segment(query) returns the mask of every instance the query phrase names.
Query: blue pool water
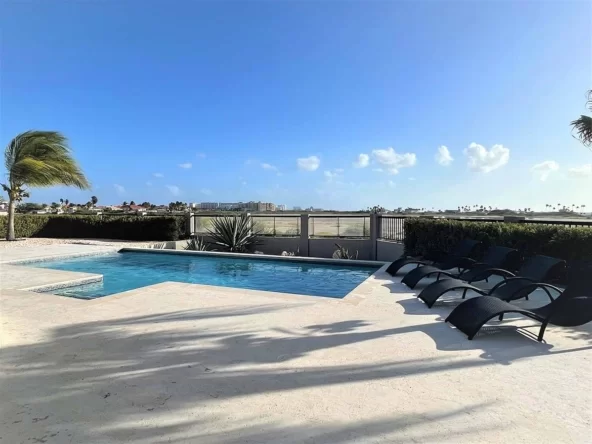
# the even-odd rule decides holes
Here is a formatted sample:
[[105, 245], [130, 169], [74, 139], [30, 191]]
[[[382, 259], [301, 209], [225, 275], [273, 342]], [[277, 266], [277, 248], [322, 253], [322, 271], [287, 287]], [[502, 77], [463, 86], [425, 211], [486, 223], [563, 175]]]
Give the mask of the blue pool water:
[[291, 293], [338, 298], [342, 298], [380, 267], [366, 266], [336, 265], [256, 259], [130, 252], [33, 263], [29, 265], [34, 267], [102, 274], [103, 282], [51, 291], [56, 294], [88, 298], [95, 298], [168, 281], [180, 282]]

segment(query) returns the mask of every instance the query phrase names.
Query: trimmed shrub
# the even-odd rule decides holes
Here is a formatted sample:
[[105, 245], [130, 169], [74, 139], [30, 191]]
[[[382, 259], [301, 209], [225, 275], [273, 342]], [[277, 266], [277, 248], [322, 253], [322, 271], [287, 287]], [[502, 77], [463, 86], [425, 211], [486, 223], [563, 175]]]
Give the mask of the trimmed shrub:
[[518, 249], [524, 257], [540, 254], [561, 258], [567, 260], [592, 260], [592, 228], [583, 227], [579, 228], [574, 228], [558, 225], [543, 225], [522, 223], [464, 221], [443, 219], [425, 219], [415, 218], [405, 220], [405, 253], [409, 255], [424, 255], [434, 251], [442, 251], [447, 252], [462, 239], [467, 238], [479, 240], [483, 242], [485, 248], [492, 245], [506, 246]]
[[[89, 216], [65, 215], [26, 215], [16, 214], [15, 219], [15, 233], [17, 237], [77, 238], [112, 239], [146, 241], [152, 240], [171, 241], [182, 239], [186, 237], [186, 220], [184, 216], [99, 216], [95, 215]], [[0, 236], [5, 237], [7, 229], [8, 217], [0, 217]]]

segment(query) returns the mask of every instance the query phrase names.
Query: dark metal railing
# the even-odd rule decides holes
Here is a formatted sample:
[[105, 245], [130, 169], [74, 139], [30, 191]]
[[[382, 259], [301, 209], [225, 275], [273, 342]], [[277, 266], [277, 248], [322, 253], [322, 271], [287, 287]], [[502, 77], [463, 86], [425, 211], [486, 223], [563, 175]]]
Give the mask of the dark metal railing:
[[383, 215], [377, 219], [377, 230], [379, 239], [391, 240], [401, 242], [404, 240], [405, 236], [404, 222], [406, 218], [401, 216], [391, 216]]
[[[417, 216], [380, 214], [376, 215], [375, 234], [371, 233], [371, 216], [367, 214], [310, 214], [303, 216], [308, 216], [308, 233], [310, 237], [365, 238], [372, 238], [403, 242], [405, 238], [405, 219], [419, 217]], [[264, 236], [275, 236], [279, 237], [300, 236], [302, 232], [301, 222], [304, 220], [300, 214], [255, 214], [250, 215], [255, 226], [262, 231]], [[429, 218], [474, 222], [497, 223], [516, 223], [540, 225], [548, 225], [572, 227], [585, 227], [592, 228], [592, 220], [554, 219], [526, 219], [506, 220], [502, 217], [438, 216]], [[188, 220], [191, 234], [206, 234], [211, 225], [211, 220], [217, 217], [238, 216], [238, 213], [223, 214], [217, 213], [193, 213]]]

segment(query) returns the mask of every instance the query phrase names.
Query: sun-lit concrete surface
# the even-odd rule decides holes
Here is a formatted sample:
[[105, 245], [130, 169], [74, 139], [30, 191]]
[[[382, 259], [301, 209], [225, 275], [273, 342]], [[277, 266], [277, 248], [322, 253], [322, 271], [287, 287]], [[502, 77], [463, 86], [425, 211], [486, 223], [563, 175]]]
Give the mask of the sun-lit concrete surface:
[[[15, 263], [21, 261], [41, 260], [64, 257], [83, 256], [83, 255], [107, 253], [117, 251], [122, 246], [110, 245], [99, 245], [93, 244], [89, 245], [81, 244], [52, 244], [50, 245], [40, 245], [32, 247], [16, 248], [0, 248], [0, 264], [11, 263]], [[12, 245], [20, 243], [20, 241], [15, 241]]]
[[[538, 324], [530, 319], [495, 323], [472, 341], [442, 321], [455, 302], [444, 302], [429, 310], [407, 288], [380, 272], [343, 300], [176, 283], [165, 283], [91, 301], [13, 290], [1, 289], [2, 363], [0, 437], [7, 443], [264, 443], [523, 442], [527, 443], [590, 442], [592, 414], [592, 327], [567, 329], [549, 327], [543, 344], [533, 340]], [[527, 305], [545, 304], [544, 298], [534, 297]]]
[[54, 288], [62, 286], [67, 286], [78, 285], [100, 281], [103, 275], [98, 274], [74, 272], [39, 268], [35, 268], [19, 265], [14, 265], [0, 264], [0, 286], [2, 290], [13, 289], [33, 289], [44, 288], [50, 286]]

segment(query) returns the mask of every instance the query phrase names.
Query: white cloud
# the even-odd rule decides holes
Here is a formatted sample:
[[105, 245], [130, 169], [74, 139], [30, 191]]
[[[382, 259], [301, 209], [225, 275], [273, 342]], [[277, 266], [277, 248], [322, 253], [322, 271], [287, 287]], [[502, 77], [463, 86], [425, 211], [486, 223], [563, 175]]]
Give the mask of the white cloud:
[[410, 181], [414, 181], [417, 179], [414, 177], [409, 177], [408, 180]]
[[[332, 182], [336, 179], [341, 178], [344, 171], [342, 168], [335, 168], [337, 169], [329, 170], [325, 170], [324, 173], [324, 178], [325, 176], [327, 182]], [[339, 183], [339, 180], [334, 183]]]
[[531, 168], [531, 172], [541, 181], [546, 181], [550, 174], [555, 171], [559, 170], [559, 164], [554, 161], [545, 161], [535, 165]]
[[588, 177], [592, 176], [592, 164], [585, 164], [578, 167], [571, 168], [568, 170], [568, 174], [573, 177]]
[[241, 184], [241, 185], [246, 186], [247, 184], [247, 182], [246, 181], [242, 181]]
[[125, 189], [122, 185], [116, 184], [114, 184], [114, 189], [115, 187], [116, 192], [118, 195], [122, 195], [125, 194], [126, 190]]
[[261, 168], [262, 168], [266, 170], [275, 171], [276, 171], [277, 173], [278, 169], [276, 166], [266, 163], [262, 163], [260, 164]]
[[203, 194], [206, 195], [211, 195], [212, 193], [213, 192], [209, 189], [203, 188], [199, 191]]
[[368, 166], [369, 164], [369, 155], [367, 154], [362, 153], [358, 155], [358, 159], [352, 165], [356, 168], [364, 168]]
[[207, 157], [205, 153], [198, 153], [197, 152], [196, 157], [199, 158], [203, 159]]
[[156, 172], [158, 173], [153, 173], [153, 176], [157, 178], [163, 178], [164, 176], [164, 174], [160, 173]]
[[317, 156], [313, 156], [315, 155], [304, 158], [298, 158], [297, 161], [298, 168], [301, 170], [309, 171], [313, 171], [317, 170], [320, 165], [320, 160]]
[[178, 196], [180, 193], [180, 189], [178, 186], [172, 185], [166, 185], [166, 187], [173, 196]]
[[499, 168], [508, 163], [510, 155], [510, 150], [502, 145], [500, 144], [493, 145], [493, 147], [489, 150], [482, 146], [473, 142], [464, 150], [464, 154], [468, 157], [468, 166], [471, 170], [481, 172], [487, 173]]
[[152, 182], [148, 181], [146, 182], [146, 186], [150, 186], [148, 187], [152, 186]]
[[395, 182], [391, 180], [390, 179], [387, 183], [388, 187], [393, 188], [396, 186]]
[[182, 163], [178, 165], [179, 167], [184, 169], [188, 169], [192, 168], [192, 163], [186, 162], [188, 163]]
[[450, 153], [449, 149], [445, 146], [443, 145], [438, 147], [438, 151], [435, 156], [435, 158], [436, 162], [442, 166], [449, 166], [453, 161], [454, 160]]
[[391, 146], [390, 148], [373, 150], [372, 153], [374, 160], [380, 164], [384, 170], [385, 170], [390, 174], [398, 174], [400, 168], [411, 167], [415, 165], [417, 161], [416, 155], [413, 153], [398, 154]]

